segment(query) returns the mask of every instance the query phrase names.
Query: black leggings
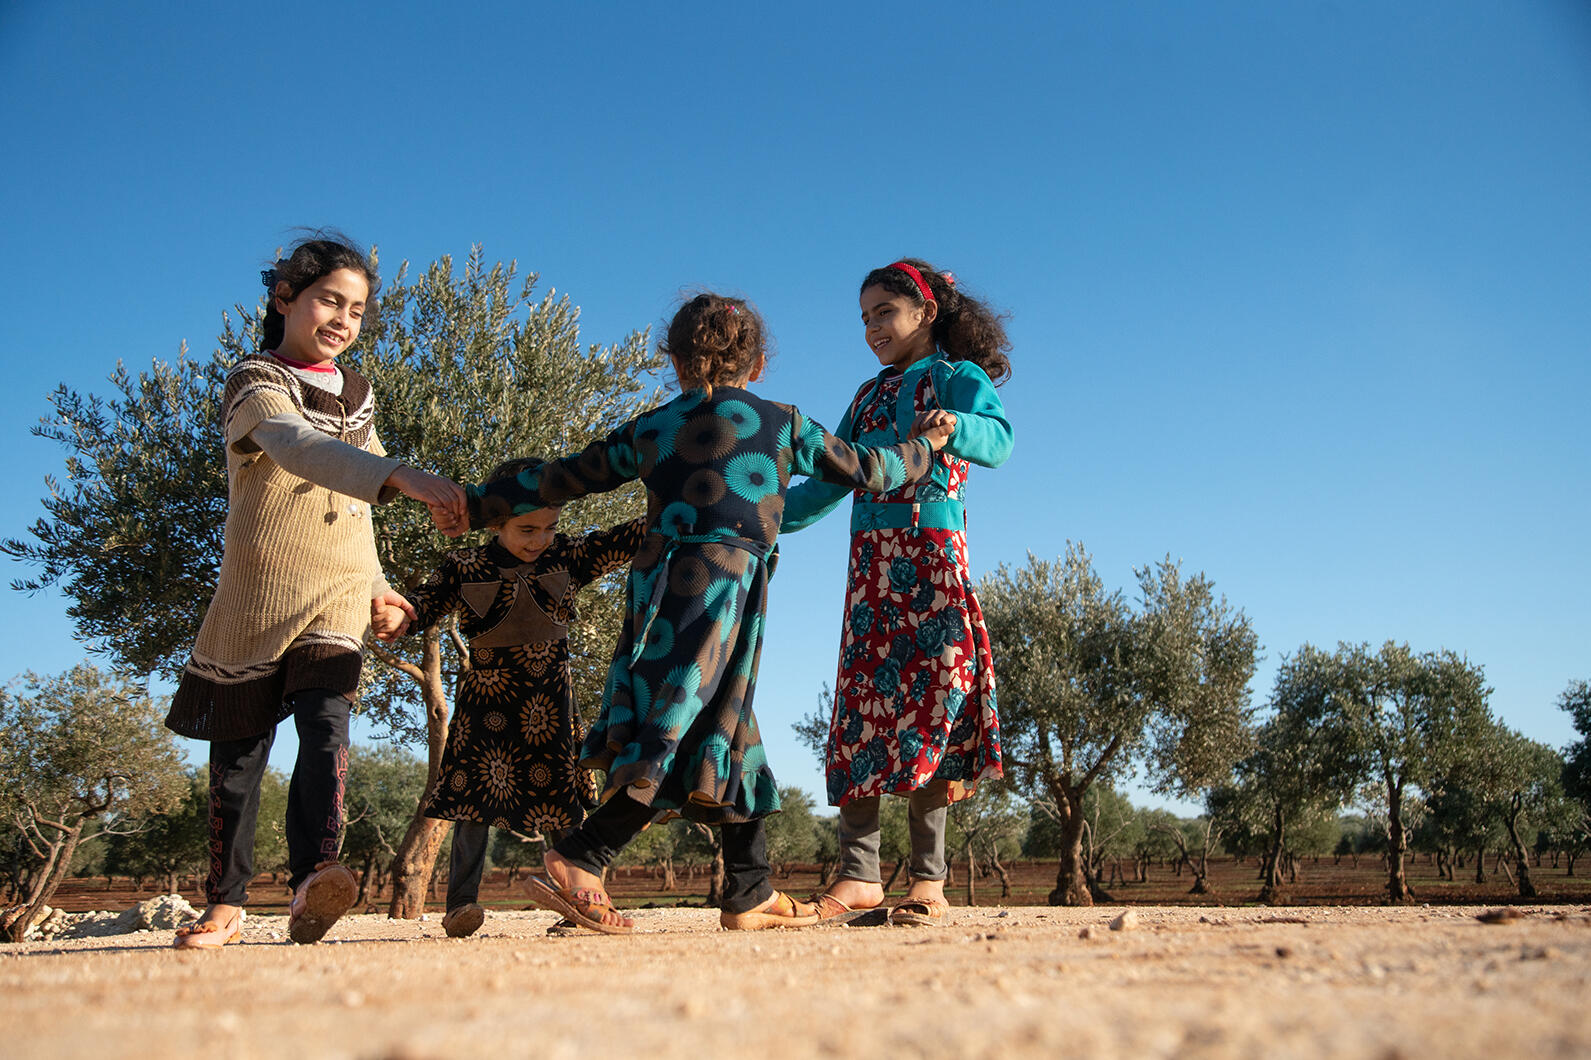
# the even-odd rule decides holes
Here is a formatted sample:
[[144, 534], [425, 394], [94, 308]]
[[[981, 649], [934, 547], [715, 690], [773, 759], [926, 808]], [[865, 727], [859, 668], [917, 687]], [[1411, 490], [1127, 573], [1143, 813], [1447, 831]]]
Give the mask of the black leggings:
[[[594, 811], [581, 826], [553, 845], [553, 849], [581, 869], [600, 876], [617, 855], [656, 815], [652, 808], [638, 802], [619, 791]], [[763, 821], [759, 818], [751, 822], [721, 824], [725, 870], [725, 883], [721, 909], [731, 913], [743, 913], [760, 905], [773, 895]]]
[[[289, 887], [296, 888], [322, 861], [335, 860], [339, 852], [348, 757], [350, 702], [344, 696], [325, 689], [306, 689], [287, 696], [299, 738], [298, 754], [289, 786], [285, 828], [290, 870]], [[208, 903], [238, 905], [247, 902], [247, 887], [254, 874], [253, 855], [261, 787], [275, 733], [275, 726], [260, 735], [210, 744], [209, 873], [205, 891]]]

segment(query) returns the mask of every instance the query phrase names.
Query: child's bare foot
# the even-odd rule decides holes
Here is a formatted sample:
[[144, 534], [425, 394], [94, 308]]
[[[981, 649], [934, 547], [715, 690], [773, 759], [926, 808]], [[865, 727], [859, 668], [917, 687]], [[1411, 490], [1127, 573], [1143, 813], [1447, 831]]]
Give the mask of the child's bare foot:
[[880, 883], [848, 878], [843, 878], [834, 882], [826, 890], [810, 899], [825, 921], [851, 920], [855, 914], [879, 907], [884, 901], [884, 890]]
[[569, 900], [573, 900], [582, 916], [574, 918], [578, 921], [593, 921], [612, 928], [627, 930], [633, 927], [633, 921], [614, 909], [604, 887], [601, 877], [577, 866], [554, 850], [549, 850], [544, 856], [544, 871], [551, 884]]
[[898, 926], [936, 926], [945, 922], [949, 909], [948, 903], [944, 897], [944, 880], [913, 879], [906, 897], [896, 904], [889, 916], [889, 923]]

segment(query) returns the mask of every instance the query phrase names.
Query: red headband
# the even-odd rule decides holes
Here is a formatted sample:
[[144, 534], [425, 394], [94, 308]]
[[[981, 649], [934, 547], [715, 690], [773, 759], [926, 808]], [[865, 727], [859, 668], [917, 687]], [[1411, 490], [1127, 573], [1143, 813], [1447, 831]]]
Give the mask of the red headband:
[[936, 301], [931, 289], [917, 268], [904, 261], [898, 261], [889, 266], [904, 272], [915, 282], [925, 301]]

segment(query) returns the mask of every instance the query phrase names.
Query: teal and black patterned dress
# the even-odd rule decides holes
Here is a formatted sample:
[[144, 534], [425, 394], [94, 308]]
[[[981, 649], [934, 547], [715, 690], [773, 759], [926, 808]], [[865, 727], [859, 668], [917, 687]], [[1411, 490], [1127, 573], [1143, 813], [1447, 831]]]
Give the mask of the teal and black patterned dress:
[[648, 534], [635, 555], [627, 585], [627, 619], [610, 668], [601, 715], [584, 743], [582, 765], [607, 771], [607, 791], [623, 790], [638, 802], [708, 823], [745, 822], [779, 810], [779, 798], [752, 708], [767, 591], [790, 476], [813, 476], [848, 488], [884, 492], [921, 479], [932, 469], [932, 448], [921, 439], [888, 447], [851, 447], [790, 406], [766, 401], [741, 388], [717, 387], [710, 395], [694, 390], [629, 422], [581, 452], [521, 474], [517, 479], [469, 489], [472, 526], [606, 490], [639, 478], [648, 489]]

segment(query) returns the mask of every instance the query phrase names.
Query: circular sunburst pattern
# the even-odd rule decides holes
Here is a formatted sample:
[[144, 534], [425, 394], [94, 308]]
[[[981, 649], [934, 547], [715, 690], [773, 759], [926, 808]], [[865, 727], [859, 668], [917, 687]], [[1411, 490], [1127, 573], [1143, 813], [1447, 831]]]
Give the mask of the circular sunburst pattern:
[[736, 439], [734, 425], [719, 416], [708, 413], [690, 417], [679, 436], [678, 452], [681, 457], [693, 464], [710, 464], [725, 457], [733, 450]]
[[680, 495], [685, 502], [697, 508], [711, 507], [722, 499], [725, 493], [726, 486], [723, 476], [711, 468], [700, 468], [692, 473], [683, 484]]
[[748, 404], [737, 400], [729, 400], [719, 404], [717, 410], [718, 415], [729, 421], [733, 426], [737, 438], [743, 440], [752, 436], [760, 429], [761, 423], [760, 415]]
[[468, 780], [467, 775], [463, 769], [453, 770], [449, 778], [448, 785], [455, 793], [462, 793], [468, 785]]
[[542, 742], [554, 733], [557, 723], [557, 708], [550, 697], [543, 695], [535, 695], [528, 698], [522, 707], [520, 717], [522, 730], [526, 738], [534, 742]]
[[541, 803], [530, 808], [525, 816], [526, 823], [536, 831], [544, 835], [548, 833], [566, 830], [573, 826], [573, 821], [568, 812], [561, 808], [548, 803]]
[[509, 801], [515, 793], [515, 761], [512, 752], [500, 746], [485, 748], [475, 767], [482, 788], [490, 798], [500, 803]]
[[755, 504], [778, 490], [778, 468], [772, 458], [763, 453], [745, 452], [731, 459], [725, 467], [724, 478], [729, 488], [740, 497]]
[[659, 520], [661, 528], [667, 533], [671, 532], [676, 535], [690, 533], [695, 527], [698, 516], [697, 509], [683, 502], [675, 502], [668, 505], [661, 514]]
[[507, 718], [499, 711], [490, 711], [483, 717], [483, 723], [486, 728], [494, 733], [503, 731], [507, 728], [508, 722]]
[[551, 786], [554, 780], [553, 771], [546, 763], [537, 761], [530, 764], [527, 769], [526, 778], [529, 785], [534, 788], [546, 788]]
[[700, 595], [711, 581], [711, 573], [706, 563], [695, 555], [686, 555], [671, 562], [669, 569], [669, 588], [671, 592], [683, 597], [693, 598]]
[[511, 671], [497, 668], [475, 668], [468, 672], [466, 679], [474, 691], [484, 699], [491, 700], [501, 699], [512, 683]]

